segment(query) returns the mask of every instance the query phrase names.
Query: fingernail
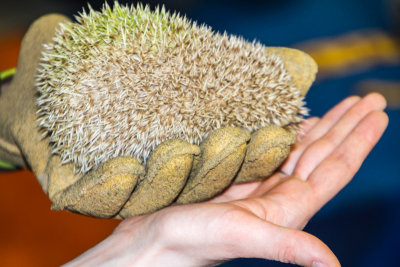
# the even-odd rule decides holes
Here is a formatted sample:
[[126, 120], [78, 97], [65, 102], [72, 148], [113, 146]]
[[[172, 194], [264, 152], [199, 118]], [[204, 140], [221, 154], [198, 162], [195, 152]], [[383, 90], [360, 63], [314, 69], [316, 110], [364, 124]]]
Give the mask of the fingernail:
[[313, 262], [312, 265], [312, 267], [326, 267], [326, 265], [320, 262]]

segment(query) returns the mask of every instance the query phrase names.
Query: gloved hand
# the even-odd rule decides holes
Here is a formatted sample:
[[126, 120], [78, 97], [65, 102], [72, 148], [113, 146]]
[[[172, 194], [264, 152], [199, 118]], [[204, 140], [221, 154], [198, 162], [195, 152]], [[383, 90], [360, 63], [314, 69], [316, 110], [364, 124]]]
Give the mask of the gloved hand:
[[[238, 128], [230, 127], [221, 128], [212, 133], [198, 146], [190, 144], [182, 140], [170, 140], [163, 143], [155, 149], [144, 167], [135, 159], [128, 157], [118, 157], [105, 162], [95, 169], [83, 175], [74, 173], [74, 164], [61, 164], [60, 156], [52, 153], [52, 149], [45, 132], [39, 128], [37, 121], [37, 102], [38, 92], [35, 86], [35, 77], [40, 66], [42, 44], [50, 43], [59, 24], [68, 20], [65, 16], [52, 14], [44, 16], [33, 23], [23, 39], [16, 73], [10, 84], [3, 86], [0, 98], [0, 159], [22, 167], [31, 168], [43, 189], [47, 193], [53, 204], [52, 209], [64, 209], [96, 217], [120, 217], [124, 218], [154, 211], [174, 203], [182, 204], [201, 201], [212, 198], [233, 183], [240, 183], [263, 179], [271, 175], [287, 156], [291, 146], [295, 141], [295, 135], [283, 128], [276, 126], [265, 127], [253, 133]], [[297, 87], [304, 96], [314, 79], [317, 68], [315, 62], [307, 55], [297, 50], [285, 48], [266, 48], [269, 53], [279, 55]]]

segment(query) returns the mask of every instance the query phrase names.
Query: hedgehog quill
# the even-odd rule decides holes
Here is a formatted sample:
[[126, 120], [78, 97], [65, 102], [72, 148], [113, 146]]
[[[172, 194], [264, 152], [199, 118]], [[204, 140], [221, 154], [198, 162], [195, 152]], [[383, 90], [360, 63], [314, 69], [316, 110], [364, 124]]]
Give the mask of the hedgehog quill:
[[284, 126], [299, 122], [306, 111], [299, 91], [291, 83], [291, 78], [279, 57], [268, 55], [261, 44], [247, 42], [240, 38], [212, 32], [211, 28], [197, 25], [178, 15], [166, 12], [164, 8], [151, 12], [148, 6], [144, 7], [128, 8], [117, 4], [113, 9], [106, 5], [102, 12], [91, 10], [77, 18], [78, 23], [64, 24], [56, 36], [53, 44], [47, 46], [42, 61], [43, 68], [38, 76], [38, 87], [41, 94], [39, 101], [40, 125], [50, 132], [55, 152], [60, 153], [64, 162], [74, 162], [81, 172], [85, 173], [100, 163], [116, 156], [132, 156], [144, 163], [155, 147], [167, 139], [183, 139], [191, 143], [198, 144], [213, 130], [226, 126], [242, 127], [251, 131], [270, 125]]
[[[258, 42], [249, 42], [239, 37], [213, 32], [210, 27], [199, 25], [178, 14], [168, 12], [164, 7], [151, 10], [147, 5], [123, 6], [115, 2], [112, 8], [106, 4], [100, 12], [90, 9], [76, 17], [76, 22], [61, 23], [51, 43], [45, 44], [36, 78], [38, 124], [49, 140], [54, 155], [59, 155], [62, 165], [73, 164], [77, 180], [61, 190], [53, 204], [53, 208], [70, 210], [98, 217], [120, 216], [124, 218], [157, 210], [174, 202], [187, 203], [207, 200], [218, 194], [231, 184], [265, 179], [272, 174], [288, 155], [300, 122], [307, 113], [303, 99], [315, 76], [317, 64], [307, 55], [295, 49], [266, 47]], [[103, 190], [99, 179], [126, 179], [109, 176], [109, 170], [118, 169], [124, 173], [131, 167], [130, 175], [137, 175], [127, 194], [132, 194], [126, 199], [121, 197], [109, 212], [102, 207], [92, 208], [98, 202], [104, 203]], [[97, 189], [83, 197], [81, 189], [94, 184]], [[109, 182], [110, 189], [116, 182]]]

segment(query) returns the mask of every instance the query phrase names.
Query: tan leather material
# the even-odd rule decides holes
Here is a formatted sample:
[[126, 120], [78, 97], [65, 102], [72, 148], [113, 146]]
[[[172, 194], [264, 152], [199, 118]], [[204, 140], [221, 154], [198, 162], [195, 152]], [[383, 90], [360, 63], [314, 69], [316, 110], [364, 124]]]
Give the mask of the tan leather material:
[[[231, 184], [239, 172], [236, 182], [247, 182], [263, 178], [274, 171], [286, 156], [295, 139], [288, 132], [279, 127], [272, 131], [260, 131], [250, 137], [250, 133], [239, 128], [229, 127], [219, 129], [207, 139], [199, 147], [180, 140], [170, 140], [156, 148], [146, 166], [141, 166], [135, 159], [127, 157], [116, 157], [102, 164], [97, 168], [83, 175], [74, 174], [74, 167], [71, 163], [62, 165], [60, 156], [52, 153], [48, 137], [37, 124], [37, 101], [38, 94], [35, 84], [35, 76], [40, 66], [40, 61], [43, 44], [51, 42], [59, 23], [70, 21], [63, 15], [51, 14], [40, 18], [32, 24], [23, 40], [17, 70], [10, 85], [0, 96], [0, 158], [18, 165], [31, 168], [42, 187], [52, 200], [54, 209], [64, 209], [96, 217], [120, 217], [124, 218], [157, 210], [173, 203], [189, 203], [207, 200], [219, 193]], [[317, 67], [312, 58], [300, 51], [286, 48], [265, 48], [269, 53], [279, 56], [292, 77], [291, 81], [304, 96], [314, 80]]]
[[292, 77], [292, 79], [296, 87], [301, 91], [301, 95], [305, 96], [315, 79], [318, 68], [317, 64], [312, 57], [304, 52], [297, 49], [282, 47], [266, 47], [266, 52], [279, 56], [284, 63], [286, 70]]

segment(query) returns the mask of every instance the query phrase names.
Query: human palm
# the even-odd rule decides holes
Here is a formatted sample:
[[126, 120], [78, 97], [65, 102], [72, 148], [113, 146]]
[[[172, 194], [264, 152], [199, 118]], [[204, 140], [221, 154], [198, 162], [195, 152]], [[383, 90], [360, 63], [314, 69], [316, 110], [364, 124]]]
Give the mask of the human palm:
[[117, 264], [125, 266], [137, 265], [188, 266], [212, 265], [225, 260], [240, 257], [256, 257], [294, 263], [306, 266], [340, 266], [339, 262], [327, 246], [314, 236], [301, 231], [312, 216], [350, 181], [382, 134], [388, 123], [387, 115], [382, 111], [387, 104], [381, 95], [371, 94], [361, 99], [357, 97], [349, 97], [330, 110], [324, 117], [307, 119], [303, 124], [303, 134], [298, 136], [298, 141], [288, 158], [279, 171], [265, 181], [234, 185], [229, 188], [222, 194], [204, 203], [172, 206], [155, 213], [124, 220], [108, 238], [70, 263], [80, 265]]

